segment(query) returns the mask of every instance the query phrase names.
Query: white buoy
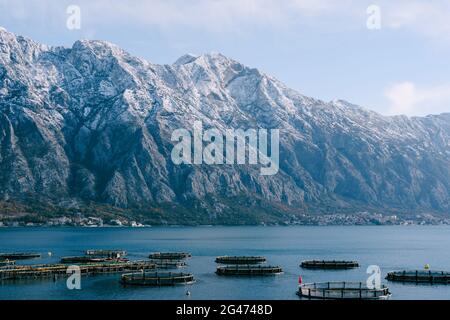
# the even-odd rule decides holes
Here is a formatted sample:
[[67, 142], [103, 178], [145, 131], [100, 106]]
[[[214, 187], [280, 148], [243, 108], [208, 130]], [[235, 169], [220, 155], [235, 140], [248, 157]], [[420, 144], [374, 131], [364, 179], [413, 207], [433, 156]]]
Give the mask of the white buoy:
[[48, 256], [51, 257], [52, 256], [52, 252], [48, 252]]

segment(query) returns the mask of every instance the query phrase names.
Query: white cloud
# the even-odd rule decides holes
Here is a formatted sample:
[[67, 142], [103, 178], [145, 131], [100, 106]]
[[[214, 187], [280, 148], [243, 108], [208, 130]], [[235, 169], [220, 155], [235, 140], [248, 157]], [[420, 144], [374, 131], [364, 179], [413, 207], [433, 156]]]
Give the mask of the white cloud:
[[109, 18], [113, 15], [116, 19], [125, 18], [146, 25], [151, 25], [166, 28], [170, 28], [182, 26], [197, 27], [214, 32], [221, 31], [234, 31], [245, 26], [264, 25], [275, 27], [283, 27], [291, 23], [295, 23], [301, 15], [316, 15], [328, 11], [334, 7], [335, 0], [287, 0], [283, 1], [275, 0], [194, 0], [190, 1], [170, 0], [135, 0], [132, 6], [122, 1], [99, 0], [84, 2], [80, 5], [84, 7], [90, 12], [103, 11], [103, 18]]
[[[101, 0], [93, 1], [79, 0], [80, 6], [85, 7], [87, 12], [95, 13], [95, 19], [131, 19], [138, 23], [166, 28], [172, 28], [181, 26], [196, 27], [215, 32], [230, 31], [234, 32], [241, 27], [266, 25], [272, 27], [284, 27], [306, 22], [319, 27], [326, 22], [325, 18], [346, 18], [349, 25], [355, 28], [363, 28], [366, 24], [366, 10], [368, 6], [374, 4], [373, 0], [252, 0], [134, 0], [132, 4], [118, 0]], [[379, 0], [375, 2], [381, 9], [383, 27], [397, 30], [401, 29], [427, 36], [439, 41], [444, 40], [450, 40], [450, 1], [444, 0], [425, 1], [421, 0]], [[305, 19], [311, 17], [315, 19]]]
[[[136, 0], [132, 1], [112, 0], [80, 0], [76, 1], [68, 0], [63, 0], [56, 2], [52, 0], [0, 0], [0, 9], [5, 12], [13, 19], [31, 21], [53, 19], [59, 20], [65, 18], [65, 7], [74, 3], [81, 7], [84, 19], [94, 26], [123, 22], [135, 25], [153, 26], [171, 30], [181, 27], [187, 27], [200, 28], [205, 31], [220, 32], [235, 31], [251, 26], [268, 26], [273, 28], [290, 26], [300, 22], [305, 22], [304, 17], [312, 17], [316, 18], [323, 15], [342, 14], [347, 15], [356, 0], [216, 0]], [[314, 24], [320, 24], [320, 20], [308, 20]]]
[[[258, 0], [138, 0], [131, 1], [112, 0], [79, 0], [75, 3], [80, 6], [92, 26], [123, 21], [123, 22], [172, 29], [179, 27], [194, 27], [215, 32], [233, 31], [250, 26], [257, 26], [284, 27], [306, 22], [319, 27], [330, 19], [339, 18], [346, 18], [349, 25], [355, 28], [365, 28], [366, 8], [373, 3], [381, 7], [383, 27], [393, 29], [404, 29], [440, 40], [445, 39], [450, 40], [450, 1], [446, 0], [425, 1], [421, 0], [380, 0], [376, 1], [370, 0]], [[54, 16], [59, 14], [63, 19], [65, 12], [62, 7], [72, 4], [73, 0], [64, 0], [56, 2], [52, 0], [0, 0], [0, 7], [4, 13], [12, 18], [26, 20], [32, 22], [37, 19], [55, 19]], [[315, 19], [304, 19], [312, 16]]]
[[389, 28], [410, 30], [439, 41], [450, 41], [450, 1], [444, 0], [427, 1], [413, 0], [411, 1], [399, 0], [386, 2], [383, 6], [383, 12], [386, 24]]
[[446, 112], [450, 112], [450, 84], [439, 85], [432, 87], [417, 87], [417, 85], [411, 82], [403, 82], [394, 84], [385, 90], [385, 97], [389, 100], [390, 106], [385, 112], [390, 115], [397, 115], [402, 114], [410, 116], [421, 116], [431, 114], [437, 114]]

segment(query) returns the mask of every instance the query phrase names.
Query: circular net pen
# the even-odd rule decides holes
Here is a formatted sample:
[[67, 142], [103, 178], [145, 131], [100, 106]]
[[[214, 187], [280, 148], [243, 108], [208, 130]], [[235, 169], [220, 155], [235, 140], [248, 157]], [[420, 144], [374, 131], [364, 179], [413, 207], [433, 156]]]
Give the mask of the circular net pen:
[[310, 269], [347, 269], [358, 268], [360, 264], [356, 261], [346, 261], [326, 260], [307, 260], [309, 261], [304, 261], [299, 265], [303, 268]]
[[149, 260], [150, 263], [154, 263], [158, 269], [175, 269], [184, 267], [187, 265], [185, 261], [181, 260], [160, 259], [159, 259], [153, 259]]
[[190, 253], [182, 252], [154, 252], [156, 253], [152, 253], [149, 255], [149, 259], [168, 260], [181, 260], [192, 257]]
[[386, 279], [390, 281], [403, 282], [426, 283], [450, 284], [450, 272], [440, 271], [418, 270], [412, 271], [408, 271], [392, 271], [387, 274]]
[[245, 264], [245, 265], [258, 264], [264, 263], [266, 262], [266, 258], [261, 256], [220, 256], [215, 259], [215, 263], [226, 264], [240, 265]]
[[88, 250], [84, 253], [88, 256], [102, 257], [111, 258], [119, 258], [127, 256], [127, 251], [123, 250], [106, 250], [100, 249], [98, 250]]
[[367, 287], [365, 283], [359, 282], [325, 282], [321, 283], [308, 283], [300, 285], [297, 293], [299, 296], [311, 299], [333, 299], [380, 300], [388, 299], [391, 295], [389, 288], [384, 285], [377, 289], [376, 288], [372, 289]]
[[230, 276], [258, 276], [273, 275], [277, 275], [283, 273], [282, 268], [278, 266], [246, 265], [234, 265], [232, 266], [221, 266], [217, 267], [216, 272], [217, 275]]
[[186, 285], [191, 284], [195, 282], [194, 274], [184, 273], [162, 272], [151, 272], [145, 273], [135, 273], [125, 274], [121, 276], [121, 283], [125, 285], [140, 286], [163, 286]]

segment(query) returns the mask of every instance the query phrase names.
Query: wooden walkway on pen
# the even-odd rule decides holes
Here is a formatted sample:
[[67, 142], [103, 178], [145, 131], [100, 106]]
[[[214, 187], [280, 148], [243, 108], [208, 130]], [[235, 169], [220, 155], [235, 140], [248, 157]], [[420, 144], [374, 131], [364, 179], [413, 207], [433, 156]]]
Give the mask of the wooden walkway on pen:
[[450, 272], [442, 271], [417, 270], [410, 271], [404, 270], [406, 271], [392, 271], [387, 274], [386, 279], [390, 281], [404, 282], [421, 283], [433, 283], [446, 284], [450, 284]]
[[230, 265], [228, 266], [221, 266], [217, 267], [216, 272], [217, 275], [228, 276], [258, 276], [271, 275], [275, 275], [283, 273], [282, 268], [278, 266], [254, 265]]
[[191, 284], [195, 282], [195, 279], [193, 275], [189, 273], [183, 273], [161, 272], [143, 272], [141, 273], [134, 273], [126, 274], [122, 275], [121, 279], [121, 283], [125, 285], [142, 286], [171, 286], [176, 285]]
[[[55, 277], [59, 275], [67, 275], [68, 265], [60, 264], [55, 264], [51, 265], [44, 265], [16, 266], [9, 268], [0, 269], [0, 280], [11, 280]], [[133, 261], [131, 262], [123, 262], [101, 263], [81, 264], [77, 265], [80, 269], [81, 275], [102, 274], [122, 273], [129, 272], [156, 269], [156, 265], [148, 261]]]

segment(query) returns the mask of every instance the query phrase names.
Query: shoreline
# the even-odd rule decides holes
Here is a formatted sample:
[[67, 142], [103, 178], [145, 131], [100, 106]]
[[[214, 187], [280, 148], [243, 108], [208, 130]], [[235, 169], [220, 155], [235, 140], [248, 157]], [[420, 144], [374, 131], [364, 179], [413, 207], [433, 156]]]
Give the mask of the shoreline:
[[243, 225], [230, 225], [226, 224], [208, 225], [164, 225], [151, 225], [138, 227], [124, 226], [79, 226], [73, 225], [57, 226], [45, 225], [23, 226], [0, 226], [0, 230], [21, 229], [67, 229], [71, 228], [78, 229], [136, 229], [167, 228], [175, 229], [178, 228], [214, 228], [218, 227], [223, 228], [249, 227], [260, 228], [271, 228], [280, 227], [284, 228], [305, 227], [445, 227], [450, 226], [450, 224], [329, 224], [325, 225], [315, 224], [299, 224], [285, 225], [281, 224], [257, 225], [253, 224]]

